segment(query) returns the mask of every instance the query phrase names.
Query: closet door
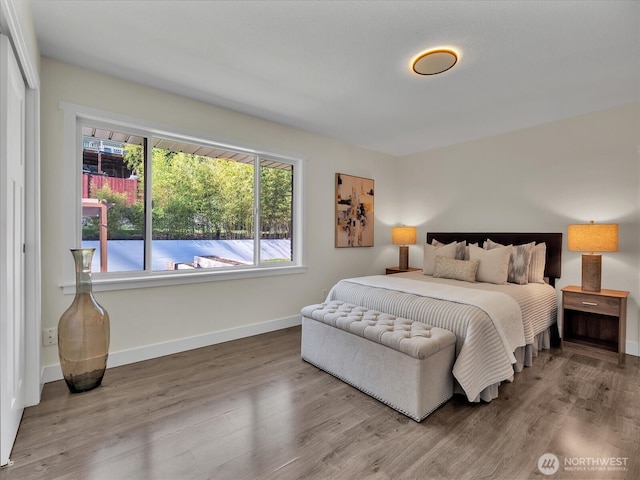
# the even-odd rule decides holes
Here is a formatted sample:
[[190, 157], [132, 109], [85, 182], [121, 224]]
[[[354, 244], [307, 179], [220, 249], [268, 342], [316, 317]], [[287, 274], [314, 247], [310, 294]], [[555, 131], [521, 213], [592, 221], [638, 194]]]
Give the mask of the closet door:
[[24, 299], [25, 257], [24, 253], [25, 233], [25, 85], [8, 38], [0, 34], [0, 466], [8, 463], [25, 405], [25, 387], [26, 351]]

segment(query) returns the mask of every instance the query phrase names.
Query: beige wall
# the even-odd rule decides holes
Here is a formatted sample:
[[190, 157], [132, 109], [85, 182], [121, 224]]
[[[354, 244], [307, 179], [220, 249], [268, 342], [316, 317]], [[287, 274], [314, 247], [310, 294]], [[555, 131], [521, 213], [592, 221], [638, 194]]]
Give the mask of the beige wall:
[[[146, 87], [43, 58], [41, 67], [42, 89], [41, 115], [42, 181], [42, 328], [53, 327], [72, 300], [71, 295], [64, 295], [61, 288], [63, 263], [72, 261], [60, 227], [63, 178], [63, 112], [58, 106], [64, 101], [203, 133], [225, 142], [284, 154], [305, 159], [305, 264], [309, 269], [303, 274], [96, 293], [97, 300], [109, 311], [111, 319], [111, 353], [129, 351], [156, 344], [298, 315], [302, 306], [321, 301], [321, 292], [343, 277], [380, 273], [397, 258], [397, 251], [390, 243], [389, 225], [395, 221], [397, 167], [388, 157], [298, 130], [190, 100]], [[336, 171], [375, 179], [376, 192], [375, 209], [375, 248], [334, 249], [334, 178]], [[43, 347], [42, 367], [58, 364], [57, 347]]]
[[[559, 286], [581, 283], [581, 253], [566, 251], [566, 229], [568, 224], [594, 222], [619, 223], [619, 253], [603, 253], [603, 288], [631, 291], [628, 308], [627, 347], [637, 356], [639, 339], [638, 313], [640, 257], [640, 157], [640, 104], [633, 104], [407, 157], [403, 159], [400, 181], [403, 186], [400, 202], [403, 209], [402, 221], [420, 226], [420, 239], [428, 231], [454, 231], [463, 229], [473, 231], [539, 231], [562, 232], [564, 245], [562, 275]], [[416, 265], [421, 259], [420, 248], [412, 247], [411, 262]]]
[[[589, 220], [620, 223], [620, 252], [603, 255], [603, 287], [631, 291], [627, 336], [629, 350], [638, 355], [638, 308], [640, 257], [640, 172], [638, 158], [639, 104], [626, 106], [403, 158], [394, 158], [350, 146], [334, 140], [190, 100], [47, 59], [42, 59], [42, 265], [43, 328], [54, 326], [72, 298], [61, 291], [63, 262], [72, 262], [58, 220], [62, 196], [62, 117], [59, 102], [64, 101], [211, 134], [215, 139], [304, 158], [305, 162], [305, 263], [309, 270], [304, 274], [97, 293], [98, 300], [110, 311], [112, 326], [111, 352], [126, 352], [161, 343], [296, 316], [302, 306], [319, 301], [323, 290], [342, 277], [382, 273], [384, 267], [397, 264], [397, 249], [390, 244], [390, 225], [402, 223], [418, 225], [421, 240], [428, 230], [560, 231], [566, 234], [566, 225]], [[375, 248], [335, 249], [333, 245], [334, 201], [334, 176], [337, 171], [376, 179], [376, 244]], [[580, 253], [565, 251], [560, 286], [580, 283]], [[56, 346], [43, 348], [42, 366], [57, 364]], [[411, 246], [411, 266], [421, 266], [421, 248]]]

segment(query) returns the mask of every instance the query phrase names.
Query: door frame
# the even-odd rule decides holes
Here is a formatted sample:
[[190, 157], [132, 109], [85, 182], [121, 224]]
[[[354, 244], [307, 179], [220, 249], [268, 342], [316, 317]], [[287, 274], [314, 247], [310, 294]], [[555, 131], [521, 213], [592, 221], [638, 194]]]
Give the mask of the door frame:
[[2, 141], [0, 156], [2, 177], [0, 181], [0, 190], [2, 201], [0, 226], [2, 230], [0, 236], [2, 261], [0, 287], [0, 335], [0, 409], [0, 466], [8, 463], [25, 407], [26, 342], [25, 289], [25, 189], [26, 168], [25, 161], [25, 129], [26, 87], [8, 37], [0, 34], [0, 66], [2, 70], [0, 90], [0, 104], [2, 123], [0, 130]]
[[39, 404], [42, 387], [40, 357], [41, 345], [41, 275], [40, 152], [40, 98], [39, 53], [33, 24], [30, 15], [28, 2], [9, 0], [0, 0], [0, 32], [8, 37], [12, 46], [26, 86], [25, 120], [25, 279], [25, 303], [24, 307], [26, 346], [25, 371], [25, 407]]

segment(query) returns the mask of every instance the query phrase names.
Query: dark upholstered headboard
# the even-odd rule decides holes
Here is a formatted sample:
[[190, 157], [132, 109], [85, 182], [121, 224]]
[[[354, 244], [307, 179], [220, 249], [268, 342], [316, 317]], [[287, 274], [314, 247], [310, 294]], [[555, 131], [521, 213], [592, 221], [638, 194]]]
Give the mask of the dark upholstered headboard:
[[489, 238], [495, 242], [506, 245], [512, 244], [515, 245], [533, 242], [546, 244], [546, 256], [545, 277], [549, 277], [549, 283], [555, 287], [555, 280], [561, 277], [562, 233], [522, 233], [488, 232], [427, 232], [427, 243], [431, 243], [433, 239], [446, 243], [464, 241], [468, 244], [477, 242], [481, 248], [484, 241]]

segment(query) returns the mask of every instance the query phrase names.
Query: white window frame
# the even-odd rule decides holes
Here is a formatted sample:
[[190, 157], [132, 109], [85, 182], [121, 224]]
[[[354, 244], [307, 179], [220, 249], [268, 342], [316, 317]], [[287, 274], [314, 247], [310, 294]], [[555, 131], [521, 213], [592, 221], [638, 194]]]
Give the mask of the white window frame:
[[[94, 126], [121, 129], [129, 133], [146, 137], [174, 138], [180, 141], [215, 146], [248, 153], [256, 156], [256, 177], [259, 173], [260, 158], [267, 158], [293, 164], [292, 233], [293, 259], [289, 262], [259, 262], [259, 234], [254, 235], [254, 248], [255, 264], [250, 266], [236, 266], [229, 268], [163, 271], [107, 272], [94, 272], [92, 276], [94, 291], [103, 291], [162, 286], [303, 273], [308, 269], [303, 263], [303, 196], [304, 160], [287, 155], [238, 146], [212, 139], [209, 135], [191, 132], [186, 130], [66, 102], [59, 102], [64, 115], [63, 135], [64, 169], [64, 192], [62, 224], [64, 243], [69, 248], [79, 248], [81, 244], [81, 191], [82, 137], [81, 124], [89, 122]], [[60, 253], [66, 255], [63, 270], [63, 280], [61, 286], [66, 294], [75, 293], [75, 272], [71, 255], [67, 251]], [[260, 198], [257, 190], [254, 202], [254, 215], [258, 213]], [[151, 213], [147, 208], [147, 216]]]

